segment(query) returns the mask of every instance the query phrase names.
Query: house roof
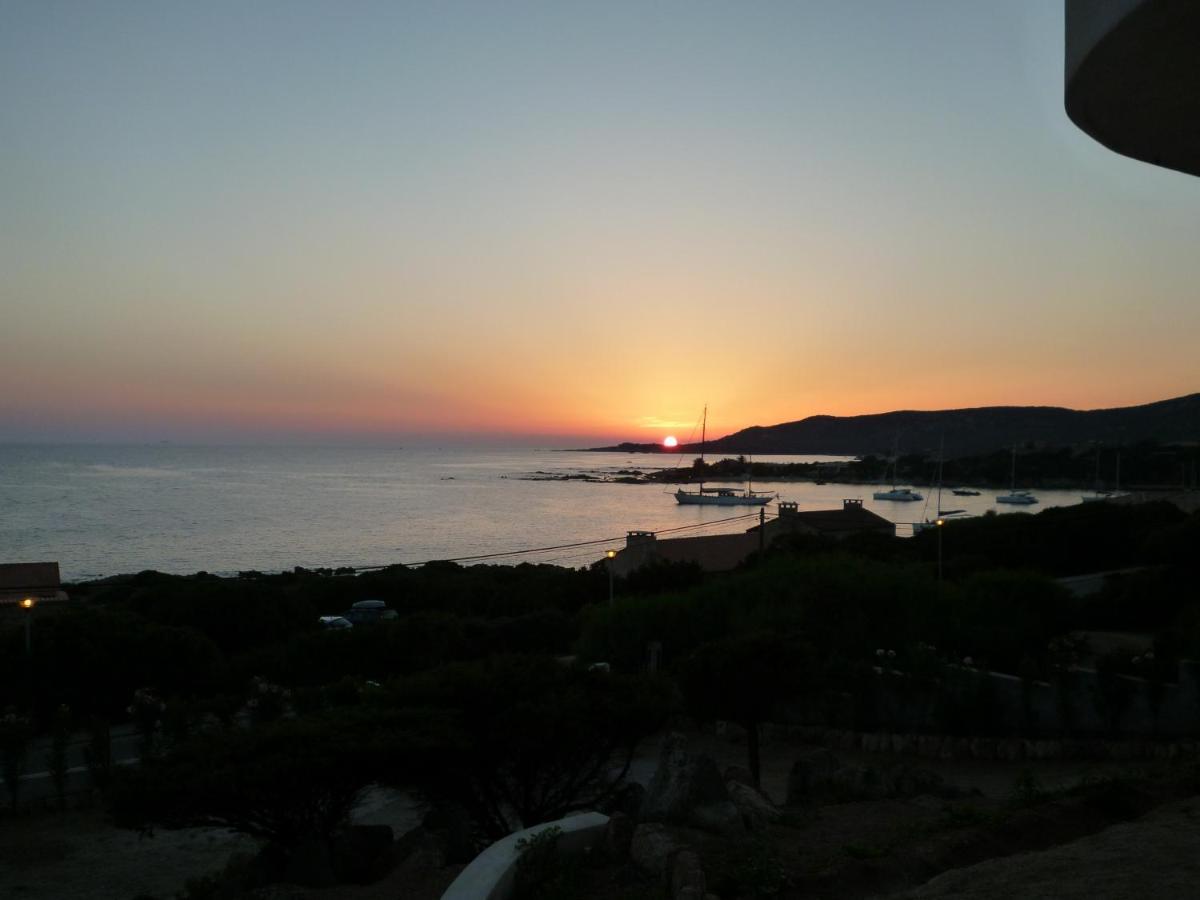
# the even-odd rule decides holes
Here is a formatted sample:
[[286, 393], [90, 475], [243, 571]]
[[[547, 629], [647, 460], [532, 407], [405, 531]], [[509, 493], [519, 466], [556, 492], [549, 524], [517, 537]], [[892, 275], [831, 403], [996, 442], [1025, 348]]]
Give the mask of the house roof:
[[12, 563], [0, 564], [0, 604], [14, 604], [25, 598], [30, 596], [43, 600], [67, 600], [66, 594], [60, 590], [60, 577], [58, 562], [40, 562], [38, 563]]
[[59, 563], [55, 562], [40, 562], [36, 563], [0, 563], [0, 590], [16, 590], [44, 588], [58, 590], [60, 583]]
[[826, 533], [848, 532], [879, 529], [894, 529], [894, 524], [887, 519], [859, 505], [849, 505], [840, 509], [803, 511], [792, 513], [789, 517], [813, 529]]
[[691, 562], [698, 563], [706, 573], [732, 570], [758, 549], [758, 536], [745, 533], [737, 533], [666, 539], [654, 542], [652, 552], [655, 559], [675, 563]]

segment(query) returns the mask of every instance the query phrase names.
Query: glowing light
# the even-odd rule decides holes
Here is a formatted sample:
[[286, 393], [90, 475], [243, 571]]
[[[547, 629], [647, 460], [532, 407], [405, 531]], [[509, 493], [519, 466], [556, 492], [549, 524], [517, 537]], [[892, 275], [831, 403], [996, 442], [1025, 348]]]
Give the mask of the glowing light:
[[675, 436], [668, 436], [664, 438], [663, 443], [664, 448], [674, 448], [678, 446], [678, 442]]

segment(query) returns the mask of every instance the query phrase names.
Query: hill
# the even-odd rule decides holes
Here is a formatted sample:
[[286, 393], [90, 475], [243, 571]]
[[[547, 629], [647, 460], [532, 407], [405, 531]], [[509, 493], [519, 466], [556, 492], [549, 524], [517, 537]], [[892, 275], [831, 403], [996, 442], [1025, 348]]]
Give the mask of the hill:
[[[1200, 393], [1138, 406], [1084, 411], [1055, 407], [986, 407], [933, 411], [901, 411], [846, 417], [819, 415], [788, 423], [751, 427], [707, 443], [709, 453], [764, 454], [821, 454], [844, 455], [889, 454], [898, 438], [903, 452], [935, 452], [944, 436], [946, 457], [992, 452], [1011, 445], [1074, 446], [1097, 442], [1107, 446], [1129, 445], [1147, 440], [1165, 443], [1200, 442]], [[660, 445], [626, 443], [619, 446], [595, 449], [662, 452]], [[699, 452], [699, 444], [681, 445], [676, 452]]]

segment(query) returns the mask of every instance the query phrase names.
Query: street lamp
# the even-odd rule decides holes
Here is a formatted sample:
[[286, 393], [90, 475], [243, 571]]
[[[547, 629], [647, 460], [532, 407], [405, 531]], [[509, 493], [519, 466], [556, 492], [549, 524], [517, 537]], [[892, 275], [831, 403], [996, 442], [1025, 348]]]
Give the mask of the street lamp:
[[27, 657], [31, 657], [32, 652], [31, 637], [32, 611], [37, 601], [32, 597], [25, 597], [20, 602], [20, 606], [26, 612], [25, 621], [25, 649]]
[[30, 700], [30, 715], [32, 720], [34, 703], [33, 669], [31, 631], [33, 616], [33, 610], [36, 604], [35, 597], [25, 597], [18, 603], [25, 612], [25, 649], [27, 664], [27, 676]]
[[936, 521], [938, 542], [937, 543], [937, 575], [939, 588], [942, 580], [943, 559], [942, 550], [942, 529], [945, 523], [944, 519], [939, 517]]
[[613, 561], [617, 554], [616, 550], [610, 549], [605, 552], [606, 562], [606, 567], [608, 575], [608, 603], [610, 608], [614, 605], [614, 584]]

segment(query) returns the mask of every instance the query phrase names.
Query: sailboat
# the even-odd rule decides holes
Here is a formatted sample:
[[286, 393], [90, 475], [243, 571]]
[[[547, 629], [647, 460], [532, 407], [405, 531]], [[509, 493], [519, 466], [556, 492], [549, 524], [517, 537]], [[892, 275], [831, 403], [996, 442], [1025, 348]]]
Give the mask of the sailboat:
[[[898, 458], [898, 440], [894, 447], [891, 461], [892, 485], [891, 490], [881, 490], [873, 493], [873, 499], [905, 502], [918, 501], [924, 499], [923, 495], [909, 488], [897, 488], [895, 483], [897, 478]], [[885, 469], [884, 480], [886, 480], [887, 473]]]
[[915, 534], [926, 529], [939, 526], [946, 518], [964, 513], [965, 509], [957, 509], [943, 510], [941, 506], [942, 498], [944, 449], [944, 437], [939, 448], [939, 453], [937, 474], [936, 517], [932, 519], [926, 517], [923, 522], [913, 522], [913, 533]]
[[1029, 505], [1036, 504], [1040, 501], [1027, 490], [1018, 490], [1015, 486], [1015, 469], [1017, 449], [1015, 444], [1012, 451], [1012, 461], [1010, 493], [997, 496], [996, 502], [1014, 505]]
[[[770, 502], [776, 495], [772, 492], [756, 492], [751, 489], [752, 482], [748, 479], [747, 488], [741, 493], [732, 488], [705, 488], [702, 480], [697, 491], [687, 491], [679, 488], [675, 493], [675, 498], [680, 505], [703, 505], [726, 506], [744, 505], [763, 506]], [[701, 462], [703, 465], [706, 446], [706, 430], [707, 406], [705, 406], [702, 421]]]
[[1096, 459], [1095, 474], [1093, 492], [1089, 495], [1082, 495], [1080, 500], [1084, 503], [1095, 502], [1102, 502], [1107, 500], [1112, 496], [1112, 492], [1101, 490], [1100, 467], [1100, 447], [1097, 445], [1096, 454]]

